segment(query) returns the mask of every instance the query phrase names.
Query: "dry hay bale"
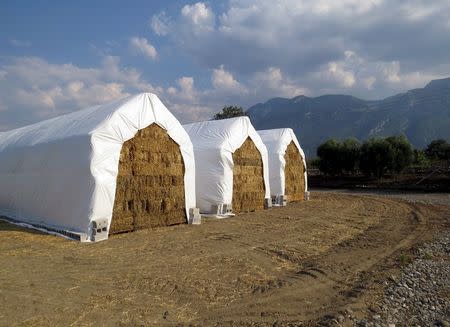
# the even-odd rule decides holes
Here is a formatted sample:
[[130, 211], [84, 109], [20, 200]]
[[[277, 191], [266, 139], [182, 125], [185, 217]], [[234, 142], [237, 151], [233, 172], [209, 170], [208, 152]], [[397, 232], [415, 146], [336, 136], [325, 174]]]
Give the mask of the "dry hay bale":
[[243, 145], [233, 153], [233, 160], [234, 164], [233, 171], [233, 192], [232, 205], [233, 211], [237, 213], [242, 212], [264, 209], [265, 187], [264, 183], [262, 158], [260, 153], [251, 139], [247, 138]]
[[298, 149], [292, 140], [286, 150], [284, 158], [286, 162], [285, 169], [285, 193], [289, 202], [298, 201], [304, 200], [305, 196], [305, 178], [304, 176], [305, 168], [303, 159]]
[[141, 130], [130, 140], [124, 143], [120, 155], [119, 168], [110, 234], [132, 231], [138, 229], [186, 223], [184, 184], [184, 162], [178, 144], [171, 139], [165, 130], [155, 123]]

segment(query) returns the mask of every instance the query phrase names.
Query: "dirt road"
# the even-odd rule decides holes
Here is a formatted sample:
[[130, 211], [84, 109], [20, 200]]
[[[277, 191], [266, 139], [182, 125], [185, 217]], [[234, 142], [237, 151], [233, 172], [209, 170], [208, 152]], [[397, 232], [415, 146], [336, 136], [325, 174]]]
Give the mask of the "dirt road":
[[436, 232], [449, 229], [450, 206], [413, 203], [397, 199], [344, 195], [329, 193], [313, 193], [310, 201], [261, 212], [242, 214], [232, 219], [205, 221], [201, 226], [180, 226], [143, 231], [115, 236], [104, 242], [93, 244], [82, 244], [56, 237], [33, 232], [0, 222], [0, 325], [132, 326], [141, 325], [263, 325], [309, 325], [326, 324], [335, 314], [351, 306], [356, 316], [369, 308], [382, 287], [383, 281], [398, 265], [398, 255], [417, 244], [433, 238]]

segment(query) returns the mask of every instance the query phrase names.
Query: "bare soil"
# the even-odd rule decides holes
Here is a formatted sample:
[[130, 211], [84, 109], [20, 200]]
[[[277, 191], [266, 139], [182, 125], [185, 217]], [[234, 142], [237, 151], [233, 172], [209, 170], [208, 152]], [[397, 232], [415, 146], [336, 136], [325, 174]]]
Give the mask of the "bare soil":
[[214, 325], [219, 326], [303, 326], [328, 325], [338, 313], [351, 308], [355, 316], [365, 316], [383, 290], [384, 281], [399, 268], [399, 257], [415, 246], [431, 239], [440, 231], [449, 229], [450, 207], [439, 204], [414, 203], [399, 199], [326, 193], [313, 193], [310, 201], [292, 203], [287, 207], [238, 215], [232, 219], [204, 221], [200, 226], [179, 225], [111, 236], [108, 241], [92, 244], [83, 244], [27, 230], [6, 223], [0, 222], [0, 325], [11, 326], [63, 325], [68, 326]]

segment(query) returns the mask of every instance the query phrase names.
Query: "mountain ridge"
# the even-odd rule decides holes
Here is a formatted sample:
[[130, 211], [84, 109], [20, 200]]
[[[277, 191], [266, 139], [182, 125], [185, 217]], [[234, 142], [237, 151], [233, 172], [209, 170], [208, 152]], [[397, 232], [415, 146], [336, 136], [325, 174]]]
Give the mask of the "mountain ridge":
[[423, 148], [434, 139], [439, 138], [450, 140], [450, 78], [432, 80], [422, 88], [417, 88], [379, 100], [364, 100], [351, 95], [335, 94], [327, 94], [316, 97], [311, 97], [300, 95], [290, 98], [277, 97], [250, 107], [247, 112], [256, 129], [264, 129], [288, 127], [293, 129], [308, 156], [315, 156], [316, 147], [328, 138], [341, 138], [354, 137], [362, 141], [368, 138], [402, 134], [406, 135], [412, 144], [418, 148]]

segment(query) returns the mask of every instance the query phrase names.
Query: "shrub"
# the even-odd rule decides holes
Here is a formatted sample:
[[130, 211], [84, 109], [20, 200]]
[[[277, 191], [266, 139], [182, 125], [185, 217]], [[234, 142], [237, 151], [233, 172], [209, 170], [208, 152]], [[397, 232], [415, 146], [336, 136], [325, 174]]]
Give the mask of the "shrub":
[[214, 115], [213, 119], [216, 120], [224, 119], [242, 116], [246, 116], [247, 115], [243, 108], [239, 106], [226, 106], [222, 108], [221, 112], [218, 113]]
[[418, 149], [414, 149], [414, 151], [413, 158], [414, 156], [413, 163], [415, 165], [424, 167], [430, 165], [429, 159], [427, 157], [425, 153], [425, 151]]
[[319, 163], [318, 163], [320, 171], [328, 175], [336, 175], [342, 173], [341, 162], [341, 155], [340, 150], [341, 152], [340, 146], [341, 147], [340, 143], [334, 139], [330, 139], [320, 145], [317, 149], [317, 155], [319, 158]]
[[361, 148], [360, 163], [360, 168], [366, 175], [373, 176], [380, 178], [387, 172], [389, 168], [394, 166], [395, 151], [393, 147], [390, 142], [385, 139], [375, 138], [377, 139], [371, 139], [363, 143]]
[[449, 160], [450, 158], [450, 144], [446, 141], [443, 139], [436, 139], [438, 140], [433, 140], [427, 147], [425, 150], [425, 153], [428, 158], [432, 160]]
[[405, 168], [412, 164], [414, 156], [413, 148], [405, 136], [393, 136], [386, 138], [386, 141], [391, 144], [394, 152], [394, 157], [388, 169], [393, 172], [399, 173]]
[[341, 147], [341, 164], [343, 170], [350, 173], [354, 173], [358, 166], [361, 148], [361, 146], [358, 140], [353, 138], [350, 138], [343, 141]]

